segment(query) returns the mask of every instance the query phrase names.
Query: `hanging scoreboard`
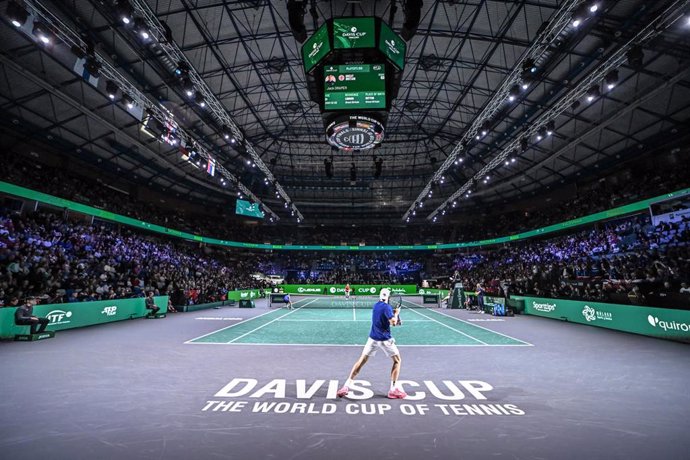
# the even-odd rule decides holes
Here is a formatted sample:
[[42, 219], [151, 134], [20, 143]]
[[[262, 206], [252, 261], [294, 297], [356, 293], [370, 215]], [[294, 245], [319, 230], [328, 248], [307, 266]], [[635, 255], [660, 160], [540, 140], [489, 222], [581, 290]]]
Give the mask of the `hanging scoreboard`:
[[326, 131], [326, 140], [332, 146], [344, 151], [356, 151], [374, 148], [382, 142], [389, 109], [399, 90], [405, 62], [406, 42], [378, 17], [341, 17], [328, 19], [304, 44], [301, 51], [310, 98], [319, 104]]

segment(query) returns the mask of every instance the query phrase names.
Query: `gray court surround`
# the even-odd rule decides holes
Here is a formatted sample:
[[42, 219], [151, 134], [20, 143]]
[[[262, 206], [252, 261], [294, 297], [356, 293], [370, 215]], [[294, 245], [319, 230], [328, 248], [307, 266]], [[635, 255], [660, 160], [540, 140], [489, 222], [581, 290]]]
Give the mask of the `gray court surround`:
[[[63, 332], [51, 340], [32, 343], [0, 343], [4, 396], [0, 402], [0, 459], [203, 459], [208, 458], [347, 459], [494, 458], [527, 459], [687, 459], [690, 448], [688, 409], [690, 376], [688, 345], [534, 317], [506, 318], [502, 321], [473, 321], [493, 318], [460, 311], [443, 311], [533, 344], [527, 347], [407, 347], [400, 342], [406, 388], [415, 399], [393, 401], [386, 399], [390, 361], [383, 356], [373, 357], [360, 375], [365, 391], [343, 400], [331, 399], [329, 388], [341, 384], [360, 351], [356, 347], [282, 346], [265, 345], [195, 346], [183, 342], [267, 311], [262, 300], [254, 311], [229, 308], [177, 314], [160, 321], [135, 320]], [[331, 326], [314, 324], [329, 335]]]

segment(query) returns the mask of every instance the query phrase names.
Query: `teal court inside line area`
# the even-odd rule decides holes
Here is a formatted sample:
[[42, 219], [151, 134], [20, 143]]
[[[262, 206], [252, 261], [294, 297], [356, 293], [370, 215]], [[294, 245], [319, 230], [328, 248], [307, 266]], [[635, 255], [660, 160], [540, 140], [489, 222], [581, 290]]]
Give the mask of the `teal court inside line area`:
[[[244, 344], [267, 345], [319, 345], [362, 346], [368, 335], [371, 323], [371, 303], [357, 303], [353, 301], [335, 301], [318, 299], [305, 299], [295, 302], [294, 309], [279, 308], [235, 324], [187, 341], [188, 344]], [[459, 319], [432, 308], [426, 308], [406, 300], [401, 311], [402, 326], [394, 328], [393, 333], [398, 346], [532, 346], [526, 342]]]

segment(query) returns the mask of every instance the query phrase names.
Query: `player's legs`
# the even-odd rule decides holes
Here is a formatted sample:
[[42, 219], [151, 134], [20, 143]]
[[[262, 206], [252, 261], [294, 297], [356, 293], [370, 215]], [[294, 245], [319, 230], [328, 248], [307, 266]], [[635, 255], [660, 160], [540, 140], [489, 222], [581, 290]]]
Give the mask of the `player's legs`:
[[393, 399], [403, 399], [408, 395], [397, 386], [397, 382], [399, 377], [401, 365], [401, 358], [400, 354], [392, 355], [393, 364], [391, 372], [391, 384], [390, 389], [388, 393], [388, 398]]
[[349, 393], [349, 387], [354, 379], [359, 373], [368, 360], [370, 356], [372, 356], [377, 352], [373, 346], [373, 340], [369, 338], [361, 355], [355, 363], [352, 368], [347, 380], [344, 385], [344, 386], [339, 389], [337, 393], [337, 397], [343, 397]]

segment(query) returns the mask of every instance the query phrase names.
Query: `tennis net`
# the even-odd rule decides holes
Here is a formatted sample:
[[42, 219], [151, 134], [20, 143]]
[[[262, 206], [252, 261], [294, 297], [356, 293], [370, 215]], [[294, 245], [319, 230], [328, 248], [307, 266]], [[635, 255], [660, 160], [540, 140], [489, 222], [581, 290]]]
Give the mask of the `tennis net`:
[[[348, 299], [341, 295], [302, 295], [290, 294], [290, 300], [295, 308], [314, 309], [371, 309], [380, 298], [376, 295], [368, 295], [352, 296]], [[401, 302], [403, 308], [437, 308], [441, 306], [441, 300], [439, 294], [427, 294], [423, 295], [413, 294], [395, 294], [391, 296], [389, 303], [394, 307]], [[280, 307], [285, 305], [284, 298], [285, 294], [279, 293], [271, 293], [269, 300], [271, 307]]]

